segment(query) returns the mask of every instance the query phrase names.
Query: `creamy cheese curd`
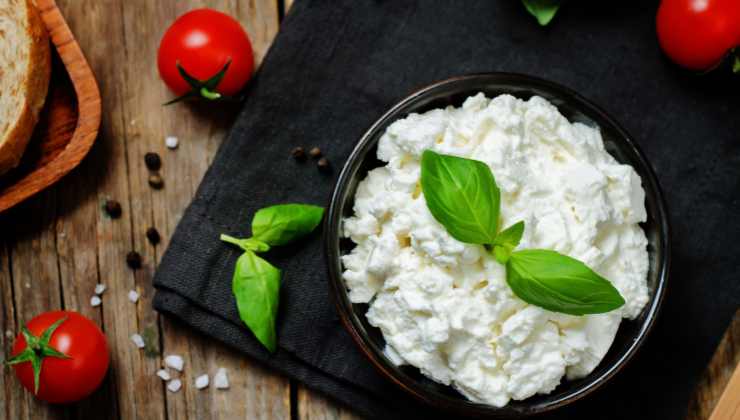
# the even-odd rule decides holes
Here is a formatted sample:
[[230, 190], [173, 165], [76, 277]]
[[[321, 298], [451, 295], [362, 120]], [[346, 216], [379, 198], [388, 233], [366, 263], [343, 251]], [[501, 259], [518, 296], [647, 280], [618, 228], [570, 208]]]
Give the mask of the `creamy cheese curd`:
[[[631, 166], [620, 164], [605, 151], [599, 130], [580, 123], [570, 123], [550, 102], [538, 96], [524, 101], [505, 94], [489, 100], [481, 93], [466, 100], [461, 108], [450, 107], [412, 115], [391, 124], [379, 141], [377, 156], [388, 165], [372, 170], [357, 188], [353, 216], [343, 221], [344, 234], [358, 244], [351, 253], [342, 257], [345, 280], [352, 303], [370, 303], [366, 319], [381, 330], [387, 344], [385, 352], [392, 363], [413, 365], [435, 381], [453, 386], [471, 400], [499, 406], [537, 394], [550, 393], [562, 379], [587, 376], [599, 363], [613, 342], [621, 318], [636, 318], [648, 300], [646, 281], [648, 267], [647, 240], [638, 223], [647, 220], [640, 178]], [[579, 259], [613, 283], [627, 303], [611, 313], [578, 317], [551, 312], [526, 303], [515, 296], [505, 281], [505, 270], [482, 246], [462, 243], [451, 237], [429, 212], [420, 185], [420, 156], [425, 149], [480, 160], [490, 167], [501, 190], [501, 227], [506, 227], [523, 219], [526, 231], [518, 248], [549, 248]]]

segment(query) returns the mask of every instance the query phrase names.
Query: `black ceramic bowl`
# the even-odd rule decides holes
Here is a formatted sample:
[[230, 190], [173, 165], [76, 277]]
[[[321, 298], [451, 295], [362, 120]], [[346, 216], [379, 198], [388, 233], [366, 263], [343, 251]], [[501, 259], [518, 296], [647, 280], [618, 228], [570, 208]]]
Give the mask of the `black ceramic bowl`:
[[[654, 173], [644, 156], [627, 132], [601, 109], [571, 90], [544, 80], [519, 74], [491, 73], [458, 77], [438, 82], [413, 93], [393, 107], [374, 124], [359, 141], [340, 174], [332, 196], [325, 227], [325, 248], [333, 296], [341, 319], [355, 341], [374, 366], [386, 377], [406, 392], [431, 406], [457, 414], [494, 418], [514, 418], [549, 411], [573, 402], [589, 394], [607, 382], [624, 367], [641, 345], [654, 322], [664, 295], [669, 267], [669, 228], [664, 201]], [[567, 119], [599, 127], [607, 149], [618, 161], [632, 165], [641, 177], [645, 191], [648, 220], [642, 226], [647, 235], [650, 266], [647, 280], [651, 298], [640, 315], [636, 320], [622, 322], [612, 347], [597, 368], [587, 377], [572, 381], [564, 380], [551, 394], [534, 396], [522, 401], [513, 401], [501, 408], [471, 402], [450, 387], [436, 383], [425, 377], [414, 367], [393, 365], [383, 354], [384, 340], [380, 331], [368, 324], [365, 316], [368, 306], [364, 304], [352, 304], [349, 300], [342, 274], [341, 257], [353, 248], [352, 242], [340, 237], [342, 219], [352, 214], [353, 199], [358, 182], [364, 178], [369, 170], [384, 164], [376, 159], [376, 148], [379, 138], [391, 123], [412, 113], [453, 105], [460, 106], [466, 97], [482, 92], [491, 97], [505, 93], [524, 99], [538, 95], [552, 102]]]

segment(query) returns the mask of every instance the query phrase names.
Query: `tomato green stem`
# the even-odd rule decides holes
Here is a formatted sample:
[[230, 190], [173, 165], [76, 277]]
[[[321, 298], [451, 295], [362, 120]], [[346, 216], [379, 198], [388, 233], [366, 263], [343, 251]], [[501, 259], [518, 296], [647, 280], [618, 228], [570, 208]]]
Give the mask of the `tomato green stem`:
[[201, 88], [200, 89], [200, 95], [205, 98], [211, 100], [213, 100], [220, 99], [222, 95], [217, 92], [210, 91], [207, 87], [203, 87]]
[[220, 240], [229, 243], [236, 245], [240, 247], [241, 247], [241, 240], [237, 238], [225, 234], [221, 234], [220, 236]]
[[71, 357], [59, 351], [51, 346], [49, 342], [54, 332], [68, 317], [63, 317], [55, 322], [50, 326], [38, 337], [32, 334], [25, 325], [22, 328], [22, 334], [26, 342], [26, 348], [21, 352], [5, 361], [5, 365], [13, 365], [26, 362], [30, 362], [32, 366], [34, 375], [34, 394], [38, 395], [40, 374], [43, 360], [46, 357], [52, 357], [64, 359], [70, 359]]
[[228, 99], [223, 95], [215, 90], [225, 75], [231, 63], [231, 58], [228, 58], [221, 70], [213, 76], [204, 81], [198, 79], [189, 74], [182, 66], [178, 60], [176, 64], [177, 69], [181, 77], [190, 85], [191, 89], [184, 94], [163, 104], [168, 105], [185, 100], [191, 99], [204, 98], [210, 100]]

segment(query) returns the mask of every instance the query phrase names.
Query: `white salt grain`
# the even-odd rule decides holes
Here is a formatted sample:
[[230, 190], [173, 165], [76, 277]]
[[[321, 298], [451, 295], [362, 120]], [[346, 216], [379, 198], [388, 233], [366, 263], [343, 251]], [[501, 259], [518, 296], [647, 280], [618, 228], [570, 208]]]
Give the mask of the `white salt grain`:
[[164, 361], [166, 366], [181, 372], [183, 369], [184, 364], [184, 360], [181, 356], [177, 355], [169, 355], [165, 357]]
[[97, 295], [95, 295], [91, 297], [90, 302], [91, 306], [95, 307], [99, 306], [102, 302], [101, 298]]
[[139, 299], [140, 296], [138, 292], [134, 290], [132, 290], [128, 292], [128, 298], [132, 303], [136, 303]]
[[216, 373], [214, 377], [214, 381], [213, 381], [215, 388], [220, 389], [229, 389], [229, 382], [226, 369], [224, 368], [219, 368]]
[[195, 380], [195, 385], [197, 389], [203, 389], [209, 386], [209, 376], [206, 374], [202, 374], [204, 375], [198, 376]]
[[171, 378], [171, 376], [168, 371], [164, 369], [161, 369], [156, 372], [156, 375], [164, 381], [169, 381]]
[[98, 284], [95, 286], [94, 293], [97, 295], [102, 295], [107, 288], [104, 284]]
[[165, 143], [167, 148], [171, 149], [175, 149], [178, 147], [179, 141], [177, 137], [173, 136], [167, 136], [165, 139]]
[[133, 334], [131, 337], [132, 342], [139, 348], [142, 349], [145, 347], [145, 343], [141, 335], [137, 334]]
[[169, 391], [174, 393], [179, 391], [182, 386], [182, 382], [178, 379], [173, 379], [168, 383], [167, 388]]

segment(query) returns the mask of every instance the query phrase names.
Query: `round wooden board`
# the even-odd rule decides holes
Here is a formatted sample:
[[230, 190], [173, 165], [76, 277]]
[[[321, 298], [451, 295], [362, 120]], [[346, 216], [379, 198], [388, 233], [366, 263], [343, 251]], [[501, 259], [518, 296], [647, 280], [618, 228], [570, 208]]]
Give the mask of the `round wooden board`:
[[52, 73], [46, 103], [27, 149], [18, 167], [0, 177], [0, 212], [6, 210], [56, 182], [78, 165], [87, 153], [96, 139], [101, 119], [101, 101], [98, 86], [93, 74], [81, 50], [59, 10], [54, 0], [38, 0], [37, 5], [54, 47], [52, 54]]

